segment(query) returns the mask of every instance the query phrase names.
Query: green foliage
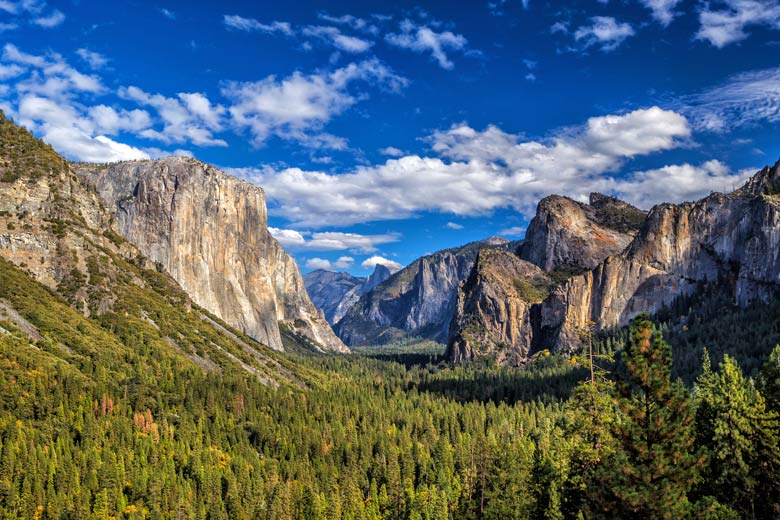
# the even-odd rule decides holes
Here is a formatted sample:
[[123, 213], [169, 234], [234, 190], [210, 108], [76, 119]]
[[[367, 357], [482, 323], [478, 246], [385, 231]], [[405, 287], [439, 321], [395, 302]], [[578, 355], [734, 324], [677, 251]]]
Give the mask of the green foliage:
[[750, 380], [746, 380], [735, 360], [726, 355], [718, 373], [713, 373], [705, 359], [705, 369], [697, 381], [696, 391], [697, 405], [696, 424], [698, 436], [697, 444], [708, 451], [711, 459], [707, 469], [707, 486], [701, 493], [712, 494], [721, 504], [726, 504], [739, 513], [742, 518], [771, 518], [780, 514], [780, 484], [776, 478], [780, 471], [780, 451], [778, 447], [778, 437], [780, 426], [777, 415], [766, 411], [764, 399]]
[[588, 506], [594, 516], [606, 518], [678, 518], [689, 513], [688, 491], [699, 481], [699, 471], [705, 460], [703, 454], [693, 449], [695, 437], [690, 399], [683, 385], [671, 381], [671, 349], [646, 316], [640, 316], [634, 321], [622, 360], [624, 371], [617, 383], [615, 397], [620, 416], [611, 429], [615, 440], [615, 451], [598, 466], [594, 473], [593, 489], [588, 494]]
[[515, 289], [520, 297], [524, 300], [530, 302], [539, 302], [543, 300], [549, 295], [551, 288], [550, 284], [546, 280], [522, 278], [515, 278], [512, 282]]
[[54, 175], [64, 172], [67, 168], [67, 162], [62, 158], [47, 144], [33, 136], [30, 132], [6, 118], [4, 114], [0, 112], [0, 170], [0, 182], [11, 183], [23, 178], [33, 181], [43, 175]]

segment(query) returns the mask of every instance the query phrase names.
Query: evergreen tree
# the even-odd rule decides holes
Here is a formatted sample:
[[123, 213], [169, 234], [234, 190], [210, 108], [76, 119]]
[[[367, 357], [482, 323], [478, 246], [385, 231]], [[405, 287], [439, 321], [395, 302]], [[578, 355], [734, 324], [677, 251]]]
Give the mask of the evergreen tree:
[[778, 431], [780, 427], [776, 414], [767, 412], [764, 399], [750, 380], [746, 380], [735, 360], [726, 354], [717, 374], [707, 369], [697, 381], [697, 444], [709, 451], [709, 463], [706, 471], [707, 491], [712, 491], [718, 501], [733, 508], [744, 518], [775, 518], [780, 511], [780, 485], [776, 477], [780, 472], [780, 450], [778, 446]]
[[646, 316], [641, 315], [634, 320], [622, 359], [623, 366], [622, 377], [617, 381], [615, 397], [621, 414], [612, 430], [616, 443], [614, 452], [594, 470], [594, 479], [588, 490], [588, 508], [592, 517], [674, 519], [688, 515], [691, 510], [687, 493], [698, 480], [704, 457], [694, 450], [693, 414], [687, 392], [681, 383], [671, 381], [671, 349]]

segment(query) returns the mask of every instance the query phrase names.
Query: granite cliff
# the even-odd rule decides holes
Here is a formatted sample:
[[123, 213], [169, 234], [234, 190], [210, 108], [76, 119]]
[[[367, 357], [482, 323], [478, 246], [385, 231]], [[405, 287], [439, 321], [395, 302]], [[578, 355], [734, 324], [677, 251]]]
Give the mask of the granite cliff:
[[535, 321], [531, 315], [535, 303], [541, 302], [548, 294], [554, 283], [551, 277], [537, 266], [519, 258], [509, 251], [490, 248], [480, 250], [470, 275], [459, 287], [446, 355], [453, 363], [462, 364], [481, 358], [490, 357], [500, 364], [519, 365], [525, 360], [532, 348]]
[[[256, 342], [195, 303], [179, 284], [135, 246], [114, 231], [115, 215], [105, 207], [97, 193], [77, 176], [73, 167], [50, 147], [0, 114], [0, 295], [0, 313], [5, 321], [4, 333], [18, 329], [34, 351], [59, 359], [63, 366], [80, 367], [92, 372], [95, 366], [110, 362], [123, 369], [107, 376], [119, 386], [129, 384], [135, 376], [133, 370], [153, 366], [197, 371], [245, 371], [267, 385], [303, 384], [296, 374], [299, 370], [263, 344]], [[283, 341], [289, 345], [298, 344], [297, 338], [285, 331]]]
[[593, 269], [606, 258], [621, 252], [630, 244], [646, 214], [642, 211], [620, 200], [593, 192], [588, 205], [557, 195], [547, 197], [538, 203], [536, 216], [530, 222], [525, 238], [513, 254], [486, 250], [481, 253], [467, 281], [459, 286], [456, 309], [448, 337], [447, 358], [456, 363], [463, 363], [480, 358], [491, 358], [502, 364], [519, 365], [544, 344], [541, 329], [541, 303], [555, 286], [576, 275]]
[[640, 312], [656, 312], [679, 296], [690, 293], [703, 284], [718, 281], [731, 286], [735, 303], [743, 306], [755, 301], [766, 301], [780, 292], [780, 163], [760, 171], [741, 188], [730, 194], [714, 193], [698, 201], [679, 204], [662, 204], [653, 208], [633, 241], [625, 251], [606, 259], [592, 271], [573, 278], [553, 292], [541, 307], [541, 325], [546, 342], [552, 349], [571, 350], [579, 345], [579, 332], [592, 321], [597, 329], [606, 329], [627, 324], [630, 319]]
[[389, 278], [397, 269], [392, 271], [386, 266], [377, 264], [370, 277], [356, 277], [344, 272], [336, 272], [319, 269], [310, 272], [303, 276], [306, 289], [314, 305], [321, 310], [328, 322], [333, 325], [339, 321], [354, 304], [358, 301], [361, 296]]
[[468, 277], [480, 249], [487, 246], [508, 247], [509, 241], [494, 237], [483, 241], [471, 243], [461, 247], [444, 250], [419, 258], [361, 297], [337, 324], [334, 329], [341, 339], [348, 345], [380, 344], [406, 337], [416, 337], [446, 342], [457, 297], [458, 284]]
[[347, 351], [311, 302], [306, 292], [302, 276], [295, 262], [269, 233], [264, 192], [254, 185], [227, 175], [215, 168], [190, 158], [167, 158], [161, 160], [125, 162], [106, 165], [75, 164], [75, 170], [82, 182], [93, 188], [112, 217], [112, 230], [123, 237], [175, 279], [197, 304], [253, 338], [277, 350], [283, 350], [280, 324], [313, 341], [324, 350]]
[[642, 211], [620, 200], [593, 192], [590, 196], [590, 204], [584, 204], [562, 196], [552, 195], [539, 202], [535, 217], [531, 220], [524, 240], [518, 249], [518, 256], [547, 271], [579, 271], [593, 269], [606, 257], [619, 253], [631, 242], [646, 214]]
[[[605, 330], [626, 325], [640, 312], [656, 313], [679, 298], [714, 283], [729, 289], [736, 305], [744, 306], [755, 301], [767, 301], [780, 294], [780, 167], [779, 163], [760, 171], [741, 188], [730, 194], [714, 193], [696, 202], [657, 205], [646, 215], [620, 201], [597, 195], [591, 197], [590, 208], [561, 197], [550, 197], [540, 202], [537, 215], [530, 225], [526, 239], [518, 249], [518, 255], [547, 270], [555, 282], [549, 295], [526, 311], [508, 312], [517, 300], [508, 285], [518, 268], [507, 268], [513, 263], [506, 258], [492, 267], [476, 265], [470, 279], [480, 282], [463, 284], [460, 289], [458, 312], [450, 333], [448, 353], [451, 360], [462, 363], [482, 353], [506, 364], [519, 364], [540, 348], [569, 353], [580, 348], [584, 330]], [[463, 339], [477, 324], [482, 334], [471, 334], [471, 345]]]

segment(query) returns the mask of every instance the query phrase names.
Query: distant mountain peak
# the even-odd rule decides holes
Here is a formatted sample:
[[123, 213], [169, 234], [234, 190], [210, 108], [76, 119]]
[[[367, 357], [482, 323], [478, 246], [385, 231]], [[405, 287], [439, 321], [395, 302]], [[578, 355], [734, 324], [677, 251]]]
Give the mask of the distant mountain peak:
[[780, 160], [772, 166], [766, 166], [754, 175], [739, 189], [734, 194], [746, 196], [773, 195], [780, 194]]

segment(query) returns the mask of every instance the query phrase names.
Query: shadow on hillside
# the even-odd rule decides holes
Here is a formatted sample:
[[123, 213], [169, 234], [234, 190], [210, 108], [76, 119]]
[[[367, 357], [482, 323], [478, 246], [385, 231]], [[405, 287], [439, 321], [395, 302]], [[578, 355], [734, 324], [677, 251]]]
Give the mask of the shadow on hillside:
[[587, 378], [587, 370], [581, 367], [572, 367], [555, 370], [527, 368], [470, 369], [450, 368], [431, 373], [419, 383], [408, 385], [420, 392], [430, 392], [460, 402], [472, 401], [502, 403], [512, 405], [518, 402], [530, 402], [534, 401], [550, 404], [568, 399], [576, 385]]

